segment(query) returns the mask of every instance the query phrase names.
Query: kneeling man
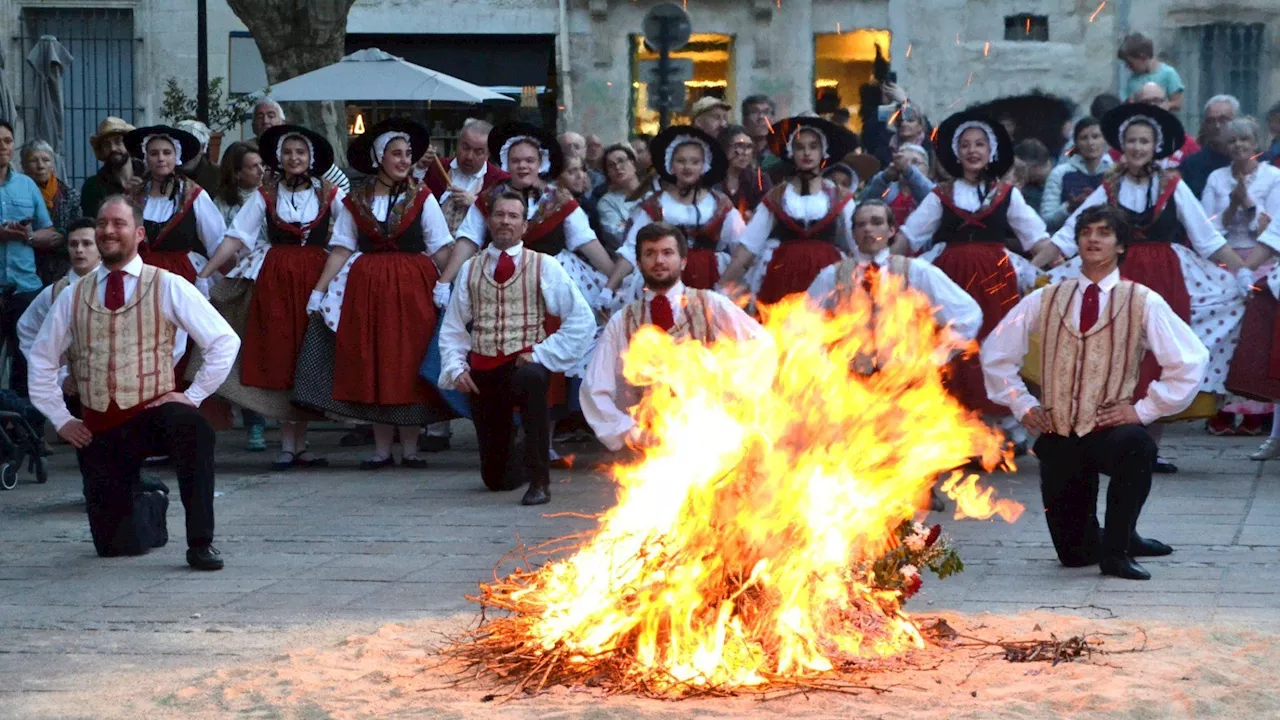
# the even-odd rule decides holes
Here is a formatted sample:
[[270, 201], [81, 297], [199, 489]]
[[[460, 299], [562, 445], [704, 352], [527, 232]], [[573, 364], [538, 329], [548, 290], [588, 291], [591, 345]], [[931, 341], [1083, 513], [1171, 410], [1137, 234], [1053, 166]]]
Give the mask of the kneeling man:
[[[1009, 407], [1028, 430], [1041, 433], [1033, 448], [1039, 460], [1042, 494], [1050, 533], [1060, 561], [1069, 568], [1099, 563], [1102, 574], [1145, 581], [1151, 575], [1133, 558], [1170, 554], [1170, 546], [1137, 535], [1136, 524], [1150, 489], [1157, 448], [1146, 425], [1186, 409], [1198, 391], [1208, 362], [1208, 351], [1162, 297], [1145, 286], [1122, 279], [1118, 267], [1131, 240], [1131, 231], [1122, 213], [1107, 204], [1083, 210], [1075, 227], [1082, 263], [1082, 277], [1037, 290], [1022, 300], [989, 335], [980, 352], [989, 399]], [[1019, 375], [1032, 331], [1042, 336], [1042, 403], [1030, 394]], [[1142, 358], [1149, 348], [1163, 370], [1143, 399], [1133, 402]], [[1096, 506], [1100, 473], [1110, 475], [1104, 528], [1099, 528]]]

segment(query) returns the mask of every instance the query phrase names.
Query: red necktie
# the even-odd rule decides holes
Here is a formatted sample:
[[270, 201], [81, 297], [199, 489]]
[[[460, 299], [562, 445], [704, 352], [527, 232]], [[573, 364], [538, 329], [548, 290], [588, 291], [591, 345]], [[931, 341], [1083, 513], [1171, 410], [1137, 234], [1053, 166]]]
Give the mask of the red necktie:
[[660, 328], [664, 331], [668, 331], [673, 327], [675, 323], [671, 304], [667, 297], [661, 294], [657, 294], [650, 303], [650, 310], [652, 323]]
[[108, 273], [104, 302], [106, 308], [111, 311], [115, 311], [124, 305], [125, 301], [124, 278], [124, 272], [121, 270], [115, 270]]
[[508, 253], [501, 253], [494, 272], [494, 279], [496, 283], [502, 284], [509, 280], [515, 273], [515, 266], [513, 258]]
[[1087, 333], [1097, 322], [1099, 314], [1099, 299], [1100, 293], [1097, 285], [1091, 283], [1086, 289], [1083, 295], [1080, 312], [1080, 330], [1081, 334]]

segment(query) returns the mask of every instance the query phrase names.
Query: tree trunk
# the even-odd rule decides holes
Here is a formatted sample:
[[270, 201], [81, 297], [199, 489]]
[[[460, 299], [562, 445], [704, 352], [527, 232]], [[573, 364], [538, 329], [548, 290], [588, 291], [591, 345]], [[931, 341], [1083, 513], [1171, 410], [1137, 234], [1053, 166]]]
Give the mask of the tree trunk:
[[[228, 5], [246, 26], [257, 44], [265, 65], [268, 82], [274, 84], [339, 61], [344, 55], [347, 16], [355, 0], [228, 0]], [[288, 122], [306, 126], [326, 136], [332, 144], [339, 164], [345, 165], [347, 141], [347, 125], [344, 104], [332, 102], [286, 103], [284, 109]]]

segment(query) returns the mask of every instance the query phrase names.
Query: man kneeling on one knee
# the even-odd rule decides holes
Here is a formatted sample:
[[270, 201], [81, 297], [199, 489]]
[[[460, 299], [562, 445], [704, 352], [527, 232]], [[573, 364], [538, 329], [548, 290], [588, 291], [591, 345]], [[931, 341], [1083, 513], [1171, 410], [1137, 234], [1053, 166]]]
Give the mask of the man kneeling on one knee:
[[[1131, 241], [1131, 230], [1120, 211], [1103, 204], [1083, 211], [1077, 221], [1076, 237], [1082, 260], [1082, 277], [1037, 290], [1022, 300], [991, 333], [980, 350], [989, 398], [1010, 408], [1028, 430], [1041, 433], [1034, 447], [1039, 463], [1046, 519], [1059, 560], [1069, 568], [1099, 563], [1102, 574], [1143, 581], [1151, 576], [1134, 558], [1170, 554], [1170, 546], [1137, 535], [1136, 524], [1150, 489], [1156, 447], [1146, 425], [1186, 409], [1199, 390], [1208, 361], [1208, 351], [1162, 297], [1145, 286], [1122, 279], [1118, 268]], [[1019, 374], [1032, 332], [1042, 334], [1042, 403], [1029, 393]], [[1143, 397], [1134, 400], [1145, 353], [1152, 352], [1162, 371]], [[1100, 473], [1109, 475], [1105, 527], [1099, 527], [1096, 508]]]
[[[133, 492], [140, 483], [140, 469], [147, 456], [166, 455], [173, 459], [185, 511], [189, 566], [202, 570], [219, 570], [224, 562], [212, 545], [214, 526], [214, 431], [196, 407], [225, 381], [241, 343], [232, 329], [194, 286], [178, 275], [144, 264], [137, 251], [145, 236], [141, 209], [121, 195], [105, 199], [98, 213], [95, 238], [102, 263], [58, 296], [30, 350], [29, 387], [31, 401], [58, 429], [59, 435], [78, 450], [95, 547], [101, 555], [136, 554], [150, 549], [129, 541], [134, 523]], [[177, 393], [173, 359], [175, 339], [184, 330], [202, 350], [204, 363], [188, 390]], [[57, 376], [65, 354], [82, 406], [82, 421], [69, 414]]]

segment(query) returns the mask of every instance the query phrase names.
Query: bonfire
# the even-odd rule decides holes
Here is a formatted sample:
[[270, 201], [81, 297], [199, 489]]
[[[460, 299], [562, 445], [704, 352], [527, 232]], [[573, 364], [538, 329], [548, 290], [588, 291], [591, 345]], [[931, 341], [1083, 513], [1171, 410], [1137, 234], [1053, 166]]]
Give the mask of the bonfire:
[[949, 396], [942, 381], [948, 357], [977, 349], [936, 323], [927, 299], [888, 275], [881, 281], [895, 284], [894, 302], [871, 305], [868, 294], [855, 295], [837, 314], [825, 313], [798, 296], [764, 310], [764, 323], [774, 343], [680, 342], [650, 327], [636, 334], [625, 358], [625, 377], [645, 393], [633, 412], [641, 432], [637, 460], [611, 467], [619, 497], [591, 532], [535, 549], [546, 560], [479, 587], [484, 616], [478, 629], [445, 651], [468, 664], [471, 676], [529, 692], [553, 685], [582, 685], [668, 698], [792, 687], [820, 687], [924, 645], [920, 630], [903, 608], [927, 568], [942, 577], [963, 568], [939, 527], [919, 524], [935, 484], [956, 503], [955, 518], [1016, 520], [1022, 509], [957, 468], [1009, 463], [1007, 442]]

